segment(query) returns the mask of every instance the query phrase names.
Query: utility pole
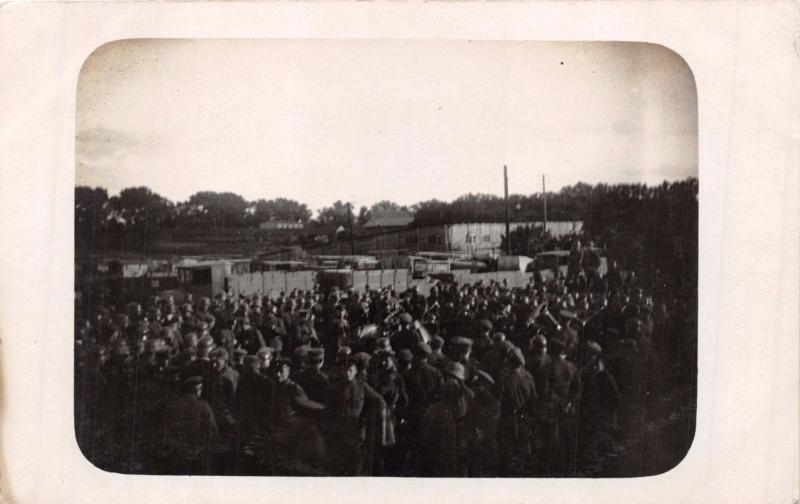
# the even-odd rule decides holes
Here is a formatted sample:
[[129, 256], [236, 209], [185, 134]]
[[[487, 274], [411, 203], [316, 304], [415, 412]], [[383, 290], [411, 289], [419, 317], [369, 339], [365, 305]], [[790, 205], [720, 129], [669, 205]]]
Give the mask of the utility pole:
[[355, 255], [354, 252], [353, 229], [352, 204], [349, 202], [347, 203], [348, 215], [350, 245], [350, 249], [351, 255]]
[[544, 229], [545, 235], [547, 232], [547, 226], [548, 222], [547, 213], [547, 198], [545, 180], [545, 175], [542, 175], [543, 196], [544, 210]]
[[507, 255], [511, 255], [511, 248], [510, 225], [510, 214], [508, 196], [508, 180], [507, 167], [505, 164], [503, 168], [504, 180], [505, 208], [506, 252]]

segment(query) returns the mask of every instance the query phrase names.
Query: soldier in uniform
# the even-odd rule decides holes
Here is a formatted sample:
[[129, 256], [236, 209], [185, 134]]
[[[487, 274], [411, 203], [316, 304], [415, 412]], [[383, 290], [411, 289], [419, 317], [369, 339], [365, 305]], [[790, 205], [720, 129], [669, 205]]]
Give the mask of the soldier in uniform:
[[[422, 476], [451, 477], [466, 476], [466, 466], [464, 462], [463, 444], [464, 440], [464, 423], [468, 410], [468, 402], [464, 400], [464, 389], [457, 379], [449, 378], [443, 384], [441, 391], [441, 399], [432, 405], [426, 412], [421, 423], [420, 444], [426, 448], [420, 452], [417, 465]], [[455, 367], [461, 365], [453, 363]]]
[[444, 344], [444, 339], [438, 335], [434, 335], [430, 342], [431, 354], [428, 358], [428, 363], [432, 366], [443, 372], [450, 360], [442, 351]]
[[345, 378], [331, 387], [329, 400], [329, 429], [327, 435], [329, 459], [328, 468], [328, 474], [356, 476], [360, 475], [363, 462], [362, 450], [364, 437], [360, 419], [366, 400], [377, 404], [379, 410], [385, 409], [386, 405], [383, 397], [369, 386], [366, 382], [356, 379], [357, 369], [355, 362], [351, 360], [344, 364], [345, 372], [341, 374]]
[[413, 326], [414, 322], [412, 315], [408, 312], [404, 312], [399, 315], [400, 327], [398, 332], [391, 336], [391, 345], [393, 350], [398, 351], [405, 349], [409, 349], [410, 350], [416, 346], [420, 340], [419, 334]]
[[485, 353], [491, 348], [493, 341], [492, 337], [491, 337], [493, 326], [492, 322], [485, 318], [480, 321], [478, 331], [473, 346], [473, 354], [476, 360], [480, 361]]
[[532, 450], [533, 426], [538, 395], [533, 378], [525, 368], [525, 360], [520, 348], [513, 348], [508, 353], [509, 372], [504, 374], [499, 385], [500, 391], [500, 419], [498, 427], [498, 437], [499, 455], [503, 474], [524, 475]]
[[328, 376], [322, 370], [324, 362], [324, 350], [321, 348], [310, 348], [305, 358], [306, 368], [297, 374], [295, 380], [304, 390], [310, 399], [325, 405], [329, 397], [330, 383]]
[[273, 399], [275, 392], [275, 382], [273, 378], [259, 373], [260, 362], [255, 355], [247, 355], [245, 359], [244, 365], [236, 391], [233, 408], [239, 424], [236, 463], [241, 474], [249, 474], [253, 468], [252, 453], [248, 453], [248, 447], [253, 440], [267, 435], [269, 431], [270, 407], [273, 403]]
[[243, 316], [239, 321], [239, 332], [237, 338], [241, 347], [247, 350], [249, 354], [256, 354], [260, 348], [266, 347], [266, 344], [261, 331], [251, 325], [250, 322], [249, 317]]
[[491, 348], [486, 352], [481, 360], [481, 368], [487, 372], [496, 382], [499, 379], [501, 372], [504, 368], [507, 354], [510, 349], [514, 347], [510, 341], [507, 341], [504, 333], [498, 332], [493, 335], [493, 343]]
[[302, 439], [301, 434], [305, 431], [309, 416], [300, 416], [296, 413], [323, 412], [325, 405], [309, 399], [302, 387], [291, 379], [291, 361], [286, 358], [278, 358], [273, 366], [277, 382], [272, 402], [269, 409], [270, 429], [260, 458], [266, 459], [265, 474], [276, 475], [288, 475], [297, 474], [294, 461], [307, 459], [314, 460], [323, 456], [324, 447], [321, 438]]
[[544, 390], [544, 384], [542, 376], [542, 371], [552, 360], [547, 351], [547, 340], [543, 334], [538, 334], [533, 337], [531, 344], [530, 351], [526, 359], [526, 367], [535, 380], [538, 392]]
[[548, 343], [551, 362], [543, 367], [541, 374], [542, 385], [538, 429], [542, 435], [542, 445], [544, 466], [547, 476], [561, 476], [570, 474], [573, 468], [568, 465], [571, 453], [574, 448], [573, 441], [574, 432], [575, 408], [581, 393], [580, 375], [576, 366], [566, 359], [566, 349], [564, 343], [557, 339], [550, 339]]
[[207, 400], [211, 392], [211, 387], [214, 375], [213, 367], [210, 358], [210, 354], [214, 347], [213, 341], [210, 337], [200, 338], [197, 344], [197, 352], [195, 358], [185, 365], [182, 374], [184, 378], [194, 376], [201, 376], [204, 380], [202, 393], [203, 393], [202, 399]]
[[500, 415], [500, 400], [495, 396], [496, 382], [486, 371], [478, 370], [469, 386], [475, 394], [474, 399], [470, 402], [466, 422], [467, 450], [468, 451], [467, 464], [468, 477], [487, 477], [495, 475], [498, 458], [497, 439], [497, 432]]
[[217, 447], [219, 432], [211, 407], [200, 398], [204, 381], [202, 376], [192, 376], [184, 380], [181, 395], [166, 406], [163, 445], [166, 452], [166, 465], [164, 473], [192, 475], [210, 474], [212, 460]]
[[465, 370], [465, 381], [469, 382], [479, 368], [479, 364], [472, 355], [472, 350], [473, 342], [470, 338], [462, 337], [455, 337], [450, 340], [453, 361], [461, 364]]

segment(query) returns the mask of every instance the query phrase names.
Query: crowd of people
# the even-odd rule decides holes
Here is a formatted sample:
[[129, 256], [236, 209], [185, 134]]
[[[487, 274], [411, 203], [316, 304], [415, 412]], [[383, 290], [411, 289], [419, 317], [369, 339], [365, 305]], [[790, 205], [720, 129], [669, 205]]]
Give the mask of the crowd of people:
[[603, 453], [624, 438], [641, 419], [637, 414], [652, 396], [684, 384], [696, 347], [696, 306], [693, 297], [672, 292], [667, 285], [641, 285], [637, 276], [613, 263], [605, 276], [578, 260], [567, 275], [547, 281], [532, 277], [527, 286], [513, 288], [493, 280], [466, 285], [442, 281], [400, 292], [390, 288], [294, 290], [272, 298], [264, 295], [166, 298], [157, 297], [119, 307], [98, 303], [85, 307], [76, 327], [76, 428], [79, 445], [89, 460], [102, 469], [126, 473], [254, 475], [364, 475], [476, 477], [585, 475]]

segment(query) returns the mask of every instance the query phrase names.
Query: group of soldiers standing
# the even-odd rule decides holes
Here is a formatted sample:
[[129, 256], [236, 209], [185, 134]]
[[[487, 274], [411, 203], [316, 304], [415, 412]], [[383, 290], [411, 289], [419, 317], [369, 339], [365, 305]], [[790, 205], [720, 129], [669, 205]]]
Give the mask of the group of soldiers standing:
[[76, 327], [76, 423], [79, 445], [88, 458], [103, 469], [129, 473], [184, 474], [463, 476], [577, 476], [636, 421], [636, 408], [663, 387], [668, 364], [695, 349], [689, 335], [692, 306], [663, 291], [647, 291], [631, 276], [617, 270], [589, 282], [573, 276], [513, 289], [498, 281], [466, 285], [438, 281], [425, 295], [414, 286], [402, 293], [391, 289], [296, 290], [274, 297], [221, 295], [214, 298], [154, 298], [122, 307], [92, 305]]

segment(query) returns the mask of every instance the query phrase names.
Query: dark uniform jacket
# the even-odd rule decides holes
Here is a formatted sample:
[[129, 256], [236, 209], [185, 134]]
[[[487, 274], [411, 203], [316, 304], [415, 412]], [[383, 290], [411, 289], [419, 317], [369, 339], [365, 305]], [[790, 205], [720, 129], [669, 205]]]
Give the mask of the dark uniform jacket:
[[331, 385], [327, 375], [319, 370], [315, 367], [311, 367], [303, 370], [296, 375], [295, 380], [302, 388], [306, 393], [309, 399], [325, 405], [329, 399]]
[[168, 452], [176, 459], [196, 460], [214, 448], [219, 432], [211, 407], [204, 401], [198, 398], [193, 392], [189, 392], [172, 401], [166, 408], [164, 419], [164, 445]]
[[410, 407], [410, 416], [415, 419], [421, 419], [425, 412], [438, 398], [439, 391], [443, 382], [443, 376], [441, 371], [432, 366], [426, 361], [415, 359], [410, 369], [403, 374], [407, 392], [409, 397]]
[[270, 416], [270, 406], [273, 402], [273, 397], [275, 393], [275, 383], [273, 379], [245, 368], [239, 380], [234, 400], [233, 410], [239, 421], [240, 427], [240, 433], [243, 439], [248, 439], [254, 435], [263, 434], [268, 430], [268, 423]]

